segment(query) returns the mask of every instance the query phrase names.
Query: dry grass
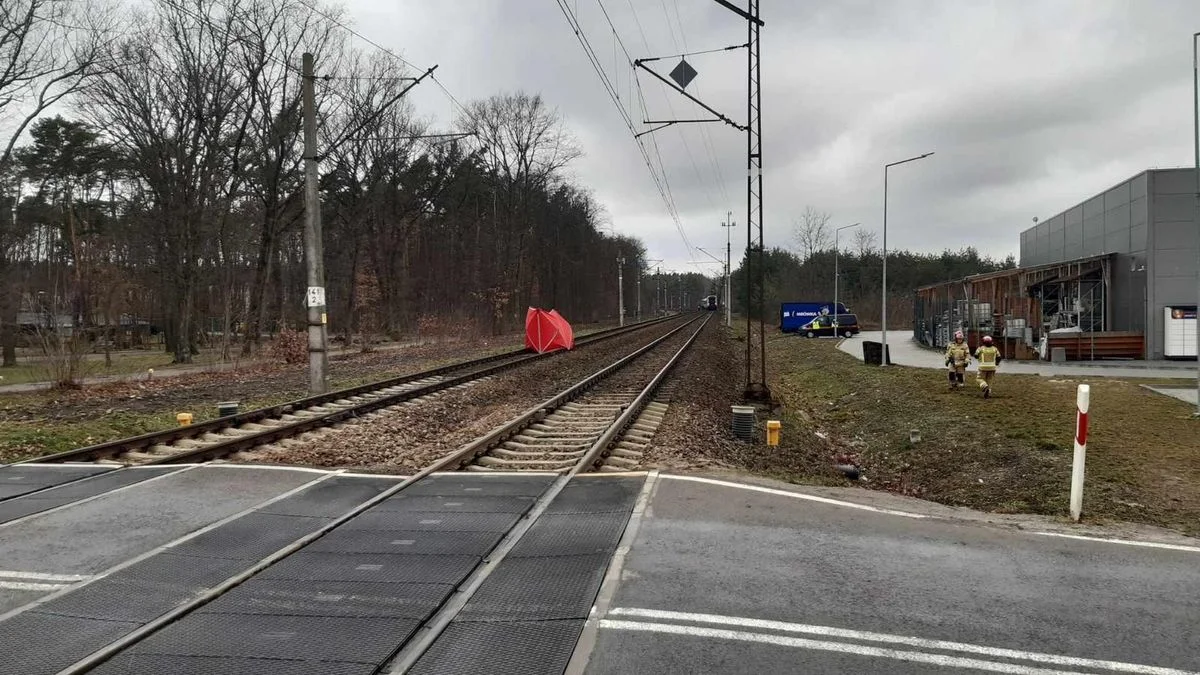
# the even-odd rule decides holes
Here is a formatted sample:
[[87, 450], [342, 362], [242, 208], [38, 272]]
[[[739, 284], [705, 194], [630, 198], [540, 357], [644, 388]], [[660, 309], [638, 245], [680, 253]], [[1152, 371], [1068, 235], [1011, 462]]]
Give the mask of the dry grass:
[[[773, 391], [784, 407], [785, 452], [847, 454], [862, 466], [868, 486], [992, 512], [1064, 515], [1068, 505], [1076, 384], [1087, 381], [1093, 388], [1084, 511], [1091, 520], [1118, 519], [1170, 527], [1194, 535], [1200, 534], [1200, 423], [1191, 417], [1191, 405], [1141, 388], [1140, 383], [1106, 378], [1050, 378], [1000, 374], [991, 400], [983, 400], [969, 375], [967, 388], [959, 392], [948, 391], [944, 371], [866, 366], [837, 349], [833, 340], [805, 340], [775, 335], [768, 343], [773, 367]], [[816, 475], [792, 474], [790, 479], [828, 481], [825, 472]], [[917, 430], [922, 440], [910, 443], [910, 430]]]

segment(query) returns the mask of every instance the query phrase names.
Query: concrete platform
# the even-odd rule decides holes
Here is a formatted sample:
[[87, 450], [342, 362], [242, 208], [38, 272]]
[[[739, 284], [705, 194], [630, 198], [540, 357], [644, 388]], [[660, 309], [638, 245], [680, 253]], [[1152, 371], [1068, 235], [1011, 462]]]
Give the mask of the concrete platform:
[[[1062, 377], [1081, 378], [1098, 377], [1196, 380], [1197, 375], [1196, 363], [1139, 361], [1077, 362], [1057, 364], [1041, 361], [1021, 361], [1005, 360], [1000, 367], [1000, 372], [1011, 374], [1029, 374], [1050, 377]], [[942, 352], [927, 348], [913, 340], [910, 331], [889, 331], [889, 348], [892, 364], [941, 370], [945, 368]], [[881, 341], [881, 332], [864, 332], [856, 338], [840, 340], [838, 346], [839, 350], [863, 360], [862, 345], [863, 341]], [[974, 371], [974, 364], [968, 369]]]
[[1145, 547], [1023, 533], [807, 495], [794, 488], [775, 489], [659, 475], [626, 556], [601, 596], [569, 672], [601, 675], [639, 672], [770, 673], [1112, 672], [1173, 674], [1200, 671], [1200, 641], [1194, 627], [1200, 612], [1200, 546]]

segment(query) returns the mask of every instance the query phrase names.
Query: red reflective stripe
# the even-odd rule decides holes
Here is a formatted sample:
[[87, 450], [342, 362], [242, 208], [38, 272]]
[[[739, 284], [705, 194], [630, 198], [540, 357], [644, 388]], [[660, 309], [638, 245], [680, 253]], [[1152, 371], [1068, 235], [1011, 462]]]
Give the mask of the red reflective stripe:
[[1083, 412], [1077, 411], [1077, 424], [1076, 443], [1080, 445], [1086, 445], [1088, 426], [1088, 414]]

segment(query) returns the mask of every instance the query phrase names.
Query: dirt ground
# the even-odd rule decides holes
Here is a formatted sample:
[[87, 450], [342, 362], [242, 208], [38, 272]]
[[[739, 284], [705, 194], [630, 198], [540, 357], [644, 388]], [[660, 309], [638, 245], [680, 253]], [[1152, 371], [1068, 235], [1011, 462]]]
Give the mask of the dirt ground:
[[[666, 383], [658, 399], [670, 401], [669, 411], [645, 457], [645, 464], [656, 468], [678, 470], [739, 469], [761, 475], [789, 479], [802, 475], [808, 483], [819, 476], [832, 485], [841, 482], [829, 463], [821, 460], [819, 454], [797, 446], [771, 448], [762, 443], [744, 443], [734, 438], [731, 431], [731, 405], [742, 405], [745, 341], [720, 323], [705, 331]], [[769, 415], [761, 414], [760, 419], [765, 420]]]
[[[238, 400], [244, 410], [296, 399], [307, 395], [307, 366], [261, 363], [232, 371], [191, 373], [169, 378], [136, 378], [78, 388], [0, 395], [0, 461], [11, 461], [163, 429], [175, 425], [175, 412], [192, 412], [196, 422], [215, 417], [217, 402]], [[436, 343], [370, 352], [346, 352], [330, 356], [330, 375], [335, 389], [420, 371], [463, 360], [519, 348], [520, 336], [505, 336], [499, 339], [469, 344], [458, 342]]]

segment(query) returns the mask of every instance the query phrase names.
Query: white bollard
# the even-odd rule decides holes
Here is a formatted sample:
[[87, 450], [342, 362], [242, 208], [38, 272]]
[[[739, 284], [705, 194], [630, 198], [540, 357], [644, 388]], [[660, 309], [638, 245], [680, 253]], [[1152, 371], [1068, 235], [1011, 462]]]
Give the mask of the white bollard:
[[1088, 423], [1088, 413], [1090, 397], [1090, 385], [1082, 384], [1077, 387], [1077, 414], [1070, 498], [1070, 511], [1073, 521], [1079, 522], [1081, 518]]

